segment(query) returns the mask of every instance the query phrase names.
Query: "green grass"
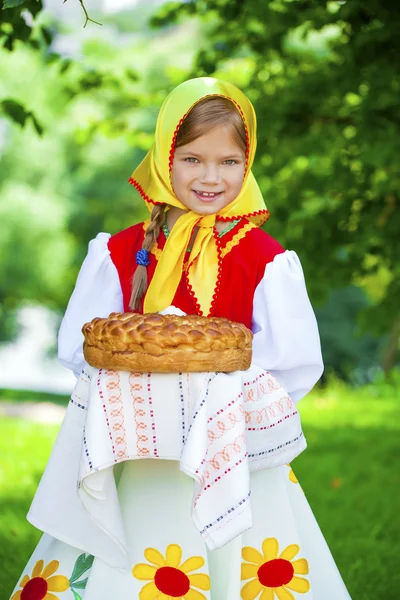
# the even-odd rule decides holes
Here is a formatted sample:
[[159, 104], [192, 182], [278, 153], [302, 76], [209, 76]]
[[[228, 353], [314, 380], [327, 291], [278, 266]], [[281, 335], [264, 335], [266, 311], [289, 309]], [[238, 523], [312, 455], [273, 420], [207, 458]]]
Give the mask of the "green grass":
[[398, 553], [400, 549], [400, 523], [397, 506], [400, 477], [398, 462], [400, 431], [400, 391], [389, 385], [371, 386], [356, 391], [340, 383], [335, 383], [325, 390], [312, 393], [299, 406], [309, 449], [295, 460], [294, 468], [350, 592], [353, 600], [397, 600], [400, 587], [400, 570], [398, 566]]
[[25, 518], [47, 461], [59, 427], [32, 423], [21, 419], [1, 418], [0, 423], [0, 562], [2, 566], [0, 574], [0, 600], [7, 600], [35, 546], [40, 539], [41, 533], [29, 524]]
[[4, 388], [0, 390], [0, 401], [15, 402], [51, 402], [58, 405], [62, 405], [66, 406], [69, 400], [69, 395], [64, 395], [38, 391], [23, 390], [19, 390]]
[[[325, 390], [316, 390], [299, 404], [309, 449], [292, 464], [336, 560], [353, 600], [397, 600], [400, 587], [400, 570], [398, 566], [398, 553], [400, 549], [400, 523], [397, 506], [400, 475], [397, 467], [400, 435], [400, 391], [396, 391], [394, 386], [382, 384], [355, 390], [335, 381]], [[33, 424], [21, 420], [3, 419], [0, 424], [0, 559], [2, 566], [0, 574], [0, 598], [6, 600], [22, 571], [41, 534], [26, 522], [25, 517], [56, 436], [58, 427]]]

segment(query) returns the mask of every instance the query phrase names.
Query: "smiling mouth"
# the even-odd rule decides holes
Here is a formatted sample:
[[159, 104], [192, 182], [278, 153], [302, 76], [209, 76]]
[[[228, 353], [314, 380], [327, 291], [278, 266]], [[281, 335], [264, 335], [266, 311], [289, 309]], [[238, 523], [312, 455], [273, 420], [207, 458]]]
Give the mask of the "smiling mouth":
[[222, 193], [224, 193], [222, 191], [218, 192], [206, 192], [198, 190], [192, 190], [196, 195], [202, 198], [207, 199], [213, 199], [217, 197]]

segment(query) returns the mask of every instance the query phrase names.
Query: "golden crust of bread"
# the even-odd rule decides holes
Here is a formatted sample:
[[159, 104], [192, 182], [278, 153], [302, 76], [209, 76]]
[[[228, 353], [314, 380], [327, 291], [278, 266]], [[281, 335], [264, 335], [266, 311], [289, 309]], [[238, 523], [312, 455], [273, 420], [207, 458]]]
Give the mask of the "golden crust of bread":
[[246, 370], [250, 367], [252, 352], [252, 332], [242, 324], [235, 323], [223, 318], [188, 315], [184, 316], [150, 313], [143, 315], [131, 313], [111, 313], [108, 318], [96, 318], [83, 326], [82, 331], [84, 335], [84, 355], [87, 362], [94, 367], [139, 372], [206, 372], [213, 371], [230, 372], [238, 370]]

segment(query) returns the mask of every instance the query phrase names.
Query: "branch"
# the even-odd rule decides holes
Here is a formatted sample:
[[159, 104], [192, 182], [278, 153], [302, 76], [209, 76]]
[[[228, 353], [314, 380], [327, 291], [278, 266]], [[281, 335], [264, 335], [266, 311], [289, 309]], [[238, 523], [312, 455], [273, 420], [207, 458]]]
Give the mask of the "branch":
[[[90, 18], [86, 8], [84, 4], [83, 0], [79, 0], [85, 15], [85, 22], [84, 27], [85, 29], [89, 21], [100, 26], [102, 26], [102, 23], [100, 23]], [[63, 0], [63, 4], [64, 3], [68, 0]]]
[[90, 18], [84, 4], [83, 0], [79, 0], [80, 3], [85, 14], [86, 20], [85, 19], [84, 29], [87, 25], [87, 24], [89, 21], [95, 24], [102, 26], [102, 24]]

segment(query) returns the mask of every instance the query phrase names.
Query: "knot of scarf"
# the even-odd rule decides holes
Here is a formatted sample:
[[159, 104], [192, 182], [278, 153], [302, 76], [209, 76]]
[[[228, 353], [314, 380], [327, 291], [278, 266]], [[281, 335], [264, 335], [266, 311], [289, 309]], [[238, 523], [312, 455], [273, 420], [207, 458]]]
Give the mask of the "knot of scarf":
[[158, 263], [144, 300], [144, 312], [159, 312], [172, 304], [177, 289], [184, 270], [185, 257], [195, 226], [198, 229], [189, 258], [186, 269], [186, 275], [190, 285], [196, 292], [196, 298], [204, 315], [209, 314], [216, 285], [218, 273], [218, 256], [215, 227], [216, 215], [202, 216], [190, 211], [182, 215], [177, 221], [172, 229]]

